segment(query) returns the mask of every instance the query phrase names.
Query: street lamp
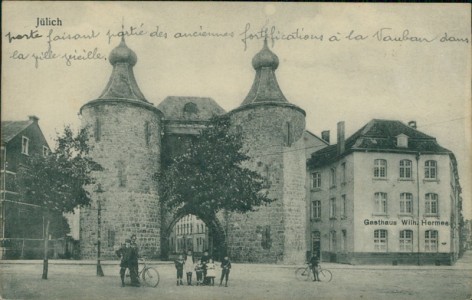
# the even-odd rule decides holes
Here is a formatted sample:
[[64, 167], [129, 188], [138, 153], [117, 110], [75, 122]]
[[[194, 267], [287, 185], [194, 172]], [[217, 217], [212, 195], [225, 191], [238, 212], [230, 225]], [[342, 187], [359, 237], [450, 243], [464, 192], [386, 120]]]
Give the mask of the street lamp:
[[101, 194], [105, 191], [101, 189], [101, 184], [98, 184], [97, 188], [95, 192], [98, 194], [97, 201], [98, 206], [97, 209], [98, 224], [97, 233], [97, 271], [96, 275], [99, 276], [103, 277], [104, 275], [101, 265], [100, 261], [101, 249]]

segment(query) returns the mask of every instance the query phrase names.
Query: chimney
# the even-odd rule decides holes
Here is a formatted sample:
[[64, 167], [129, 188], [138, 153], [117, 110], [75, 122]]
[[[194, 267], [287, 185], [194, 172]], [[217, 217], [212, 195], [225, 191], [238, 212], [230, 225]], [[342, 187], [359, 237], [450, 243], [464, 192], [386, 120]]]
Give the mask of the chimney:
[[345, 126], [344, 121], [342, 121], [337, 123], [337, 154], [340, 155], [344, 153], [345, 149]]
[[40, 120], [39, 119], [38, 117], [34, 115], [29, 115], [31, 116], [28, 116], [30, 121], [32, 121], [36, 123]]
[[326, 141], [329, 145], [330, 141], [330, 132], [329, 130], [325, 130], [321, 132], [321, 134], [322, 140]]
[[416, 129], [417, 127], [416, 121], [409, 121], [408, 123], [408, 127], [409, 126], [413, 128]]

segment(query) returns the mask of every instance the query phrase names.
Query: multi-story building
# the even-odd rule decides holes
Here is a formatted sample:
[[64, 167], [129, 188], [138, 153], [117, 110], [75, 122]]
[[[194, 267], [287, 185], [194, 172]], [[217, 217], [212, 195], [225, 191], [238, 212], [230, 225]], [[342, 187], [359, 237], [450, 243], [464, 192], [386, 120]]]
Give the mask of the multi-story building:
[[2, 258], [15, 258], [22, 257], [29, 258], [41, 256], [42, 248], [39, 240], [43, 238], [43, 221], [40, 207], [31, 203], [28, 203], [20, 197], [16, 182], [16, 177], [18, 170], [26, 165], [28, 157], [32, 155], [47, 155], [50, 149], [46, 140], [38, 124], [39, 119], [35, 116], [30, 116], [28, 120], [20, 121], [1, 121], [1, 128], [1, 199], [1, 252]]
[[206, 225], [201, 219], [194, 215], [186, 215], [177, 222], [174, 227], [173, 231], [170, 236], [169, 241], [169, 249], [173, 249], [173, 254], [180, 254], [185, 253], [189, 250], [192, 250], [197, 255], [202, 253], [209, 248], [209, 237]]
[[408, 126], [399, 121], [381, 120], [374, 119], [348, 138], [344, 138], [344, 122], [338, 123], [338, 134], [337, 143], [315, 152], [308, 162], [309, 214], [310, 248], [325, 261], [356, 264], [361, 263], [426, 263], [451, 264], [457, 259], [459, 251], [459, 223], [461, 203], [459, 178], [455, 156], [451, 151], [440, 146], [435, 138], [416, 130], [416, 122], [410, 122]]

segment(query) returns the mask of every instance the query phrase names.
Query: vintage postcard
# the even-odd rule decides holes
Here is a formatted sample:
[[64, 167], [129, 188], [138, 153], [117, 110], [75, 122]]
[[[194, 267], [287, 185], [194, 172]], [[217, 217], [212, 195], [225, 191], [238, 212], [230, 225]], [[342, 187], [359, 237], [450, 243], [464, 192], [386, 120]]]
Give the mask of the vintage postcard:
[[192, 299], [353, 299], [471, 299], [472, 262], [471, 141], [471, 5], [465, 4], [158, 2], [93, 2], [3, 1], [2, 6], [1, 107], [1, 195], [0, 298], [5, 299]]

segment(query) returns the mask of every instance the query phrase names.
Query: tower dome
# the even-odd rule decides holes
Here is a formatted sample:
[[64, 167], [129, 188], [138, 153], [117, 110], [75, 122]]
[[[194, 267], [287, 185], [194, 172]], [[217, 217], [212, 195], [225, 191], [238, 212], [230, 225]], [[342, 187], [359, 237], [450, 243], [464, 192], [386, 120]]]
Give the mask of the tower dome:
[[131, 66], [135, 65], [137, 61], [137, 56], [134, 51], [127, 47], [126, 43], [125, 42], [123, 37], [119, 45], [112, 50], [109, 56], [109, 60], [112, 65], [114, 65], [117, 63], [127, 63]]
[[241, 106], [258, 103], [288, 103], [279, 86], [275, 74], [275, 70], [278, 68], [279, 62], [278, 56], [270, 50], [268, 46], [267, 39], [264, 39], [264, 43], [262, 49], [253, 57], [252, 64], [256, 72], [255, 78], [252, 86], [244, 101], [242, 102]]
[[267, 43], [267, 39], [264, 40], [264, 45], [260, 52], [257, 53], [254, 57], [252, 61], [252, 66], [253, 64], [254, 69], [258, 70], [258, 69], [266, 67], [274, 70], [277, 69], [277, 68], [279, 64], [279, 60], [276, 54], [273, 53], [268, 47]]
[[149, 103], [139, 88], [134, 75], [133, 68], [137, 62], [137, 54], [127, 46], [123, 36], [118, 46], [111, 51], [108, 59], [113, 67], [113, 70], [108, 83], [104, 90], [97, 100], [118, 100], [116, 99], [138, 101]]

